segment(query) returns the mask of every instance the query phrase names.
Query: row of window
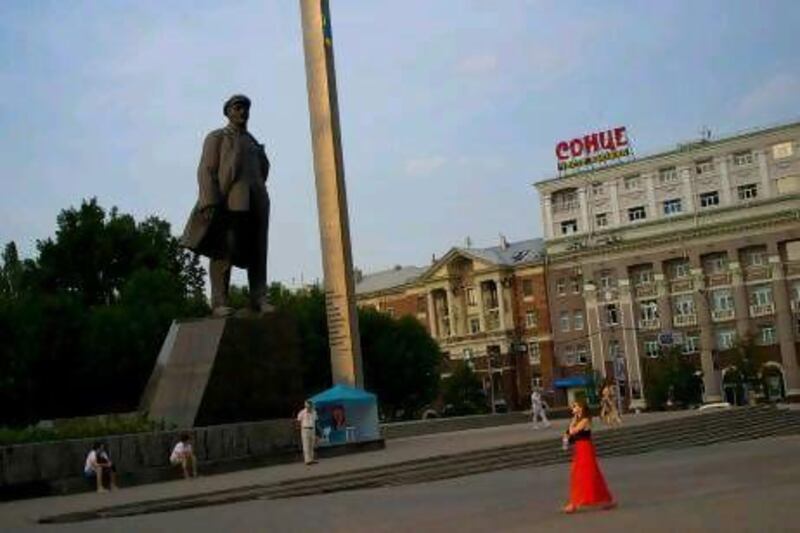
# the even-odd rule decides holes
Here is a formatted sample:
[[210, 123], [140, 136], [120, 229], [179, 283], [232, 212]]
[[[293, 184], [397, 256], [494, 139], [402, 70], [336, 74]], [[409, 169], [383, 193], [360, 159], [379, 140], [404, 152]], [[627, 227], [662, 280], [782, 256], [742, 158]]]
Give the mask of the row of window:
[[[683, 202], [681, 198], [675, 198], [662, 201], [662, 213], [666, 216], [678, 215], [684, 212]], [[758, 198], [758, 184], [746, 184], [737, 187], [737, 194], [740, 201], [749, 201]], [[719, 206], [720, 198], [718, 190], [699, 194], [699, 202], [700, 208], [709, 208]], [[646, 206], [636, 206], [627, 209], [628, 222], [636, 222], [648, 219]], [[560, 222], [561, 235], [569, 235], [579, 232], [578, 219], [571, 219]], [[595, 214], [595, 228], [604, 228], [609, 226], [609, 213], [604, 212]]]
[[568, 332], [572, 330], [581, 331], [585, 328], [584, 313], [582, 310], [576, 310], [571, 313], [570, 311], [561, 311], [559, 318], [560, 331], [564, 332]]

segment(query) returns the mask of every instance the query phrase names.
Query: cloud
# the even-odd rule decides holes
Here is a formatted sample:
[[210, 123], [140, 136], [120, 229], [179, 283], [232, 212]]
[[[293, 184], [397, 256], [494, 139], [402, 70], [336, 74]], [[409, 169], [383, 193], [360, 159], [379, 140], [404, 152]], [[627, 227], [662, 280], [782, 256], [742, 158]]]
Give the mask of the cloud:
[[800, 80], [797, 76], [787, 73], [778, 73], [743, 96], [739, 101], [737, 107], [738, 113], [743, 116], [749, 116], [773, 109], [785, 106], [800, 95]]
[[459, 62], [456, 69], [458, 73], [470, 75], [479, 75], [492, 72], [497, 68], [498, 63], [497, 58], [494, 54], [488, 53], [479, 53], [468, 56], [462, 58]]
[[446, 164], [447, 160], [444, 156], [431, 156], [427, 157], [423, 157], [410, 159], [405, 162], [405, 171], [408, 176], [423, 176], [431, 174]]

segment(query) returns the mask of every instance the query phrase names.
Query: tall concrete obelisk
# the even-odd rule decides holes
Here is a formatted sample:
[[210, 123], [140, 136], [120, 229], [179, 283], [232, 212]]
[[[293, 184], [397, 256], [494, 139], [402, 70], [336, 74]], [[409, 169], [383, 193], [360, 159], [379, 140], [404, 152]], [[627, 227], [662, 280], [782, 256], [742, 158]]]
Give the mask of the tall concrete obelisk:
[[300, 0], [314, 164], [322, 253], [333, 382], [363, 388], [363, 375], [357, 314], [355, 304], [352, 259], [337, 97], [329, 5], [328, 0]]

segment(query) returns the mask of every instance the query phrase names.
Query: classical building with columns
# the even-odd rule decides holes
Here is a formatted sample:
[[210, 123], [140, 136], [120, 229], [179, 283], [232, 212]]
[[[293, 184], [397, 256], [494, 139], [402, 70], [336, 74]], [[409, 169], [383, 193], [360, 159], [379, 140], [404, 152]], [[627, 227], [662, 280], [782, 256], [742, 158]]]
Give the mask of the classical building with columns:
[[587, 373], [598, 372], [607, 378], [618, 377], [631, 407], [644, 407], [643, 370], [648, 357], [660, 357], [664, 340], [679, 338], [684, 356], [693, 359], [702, 375], [705, 401], [740, 400], [741, 391], [725, 380], [736, 340], [750, 338], [758, 345], [759, 361], [770, 398], [785, 396], [800, 399], [800, 374], [798, 370], [800, 294], [800, 122], [716, 139], [706, 139], [681, 145], [673, 150], [598, 169], [587, 170], [535, 183], [540, 198], [548, 263], [547, 279], [557, 372]]
[[371, 307], [394, 316], [410, 315], [418, 319], [438, 342], [444, 354], [443, 377], [447, 376], [452, 365], [458, 361], [464, 361], [474, 369], [482, 379], [488, 395], [494, 395], [496, 405], [505, 405], [510, 409], [527, 407], [532, 386], [552, 390], [553, 370], [552, 346], [544, 269], [543, 242], [539, 239], [510, 243], [503, 238], [499, 246], [486, 248], [454, 247], [428, 267], [397, 267], [386, 271], [356, 276], [356, 296], [359, 307]]

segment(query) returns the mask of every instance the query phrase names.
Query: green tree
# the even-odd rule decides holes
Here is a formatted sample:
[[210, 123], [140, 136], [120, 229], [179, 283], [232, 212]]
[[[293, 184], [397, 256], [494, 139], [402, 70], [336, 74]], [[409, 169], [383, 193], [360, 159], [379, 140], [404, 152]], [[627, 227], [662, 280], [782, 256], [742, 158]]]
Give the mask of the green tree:
[[43, 418], [64, 417], [135, 409], [170, 323], [175, 318], [203, 315], [207, 312], [204, 291], [203, 271], [197, 257], [181, 249], [167, 222], [151, 217], [138, 224], [132, 216], [113, 210], [108, 213], [93, 199], [58, 214], [56, 236], [37, 242], [37, 257], [20, 262], [13, 242], [5, 247], [0, 275], [0, 424], [25, 424]]
[[463, 415], [483, 413], [488, 412], [487, 402], [480, 378], [475, 373], [464, 361], [459, 361], [454, 364], [451, 375], [442, 381], [442, 396], [448, 411], [455, 415]]
[[665, 350], [660, 357], [644, 359], [644, 391], [647, 404], [649, 409], [663, 409], [670, 401], [678, 405], [689, 405], [701, 403], [701, 382], [696, 369], [690, 358], [684, 355], [677, 346], [669, 350]]
[[414, 418], [419, 410], [433, 401], [439, 390], [441, 353], [438, 346], [418, 320], [409, 316], [395, 319], [386, 314], [370, 309], [360, 309], [359, 321], [366, 388], [377, 394], [384, 414], [389, 418]]

